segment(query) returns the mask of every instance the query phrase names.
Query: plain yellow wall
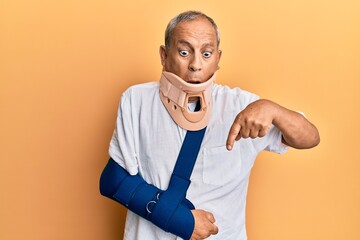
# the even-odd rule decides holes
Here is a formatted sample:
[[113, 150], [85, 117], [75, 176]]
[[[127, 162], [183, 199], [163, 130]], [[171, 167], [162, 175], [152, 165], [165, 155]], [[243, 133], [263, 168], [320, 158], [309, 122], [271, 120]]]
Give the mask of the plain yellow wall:
[[278, 102], [289, 108], [305, 112], [309, 119], [317, 125], [321, 135], [322, 142], [316, 149], [300, 151], [292, 150], [282, 156], [263, 152], [256, 162], [251, 178], [247, 211], [247, 225], [249, 240], [360, 240], [360, 126], [360, 0], [324, 1], [320, 0], [226, 1], [164, 1], [66, 0], [62, 1], [18, 0], [1, 0], [0, 8], [0, 240], [75, 240], [79, 239], [98, 240], [122, 239], [125, 208], [101, 196], [98, 191], [98, 178], [108, 159], [108, 145], [114, 126], [118, 101], [121, 93], [130, 85], [159, 79], [161, 68], [157, 49], [163, 42], [163, 33], [169, 19], [179, 12], [190, 9], [201, 10], [213, 17], [220, 27], [223, 53], [218, 83], [241, 87]]

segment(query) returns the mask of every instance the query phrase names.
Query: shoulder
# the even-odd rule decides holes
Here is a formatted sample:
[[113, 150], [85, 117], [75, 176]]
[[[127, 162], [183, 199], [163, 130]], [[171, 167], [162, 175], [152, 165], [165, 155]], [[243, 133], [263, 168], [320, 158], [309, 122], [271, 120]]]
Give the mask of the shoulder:
[[159, 82], [149, 82], [145, 83], [133, 85], [128, 88], [122, 93], [121, 98], [123, 102], [126, 98], [128, 100], [133, 99], [137, 99], [139, 100], [145, 98], [145, 99], [151, 97], [159, 92]]
[[127, 95], [132, 94], [142, 93], [151, 92], [159, 90], [159, 82], [147, 82], [145, 83], [144, 83], [133, 85], [126, 89], [123, 94]]

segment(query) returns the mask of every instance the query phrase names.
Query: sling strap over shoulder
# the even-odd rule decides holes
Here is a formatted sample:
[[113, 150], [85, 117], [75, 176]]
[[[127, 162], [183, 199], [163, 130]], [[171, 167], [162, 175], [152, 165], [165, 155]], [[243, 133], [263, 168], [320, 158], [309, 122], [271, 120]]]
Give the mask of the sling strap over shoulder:
[[[190, 178], [196, 159], [198, 155], [204, 134], [205, 134], [206, 128], [198, 131], [189, 131], [187, 132], [175, 165], [174, 170], [169, 183], [168, 189], [162, 193], [153, 208], [153, 212], [150, 217], [152, 222], [153, 222], [157, 225], [162, 225], [165, 229], [178, 228], [180, 227], [176, 223], [171, 221], [172, 217], [182, 200], [186, 198], [186, 193], [189, 186], [191, 182]], [[157, 207], [162, 209], [160, 211], [156, 211]]]

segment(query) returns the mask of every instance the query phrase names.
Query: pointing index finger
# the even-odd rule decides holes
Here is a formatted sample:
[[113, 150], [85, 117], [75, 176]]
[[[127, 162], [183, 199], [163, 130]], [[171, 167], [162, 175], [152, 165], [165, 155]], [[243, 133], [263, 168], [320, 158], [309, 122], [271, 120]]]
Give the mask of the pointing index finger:
[[240, 138], [240, 129], [241, 129], [240, 125], [235, 122], [234, 122], [231, 127], [229, 131], [229, 132], [226, 144], [227, 150], [231, 151], [233, 147], [235, 140], [239, 140]]

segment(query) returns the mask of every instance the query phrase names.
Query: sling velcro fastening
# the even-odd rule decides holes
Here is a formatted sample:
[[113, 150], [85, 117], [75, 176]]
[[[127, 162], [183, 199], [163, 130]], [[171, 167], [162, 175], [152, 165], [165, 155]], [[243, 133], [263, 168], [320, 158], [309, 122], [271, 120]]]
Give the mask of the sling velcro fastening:
[[206, 128], [198, 131], [188, 131], [186, 135], [170, 180], [168, 188], [166, 191], [161, 190], [154, 186], [145, 182], [145, 181], [139, 174], [135, 175], [131, 175], [111, 158], [103, 171], [100, 180], [100, 193], [120, 203], [138, 215], [150, 221], [165, 231], [172, 233], [185, 239], [190, 239], [194, 228], [194, 219], [191, 210], [196, 208], [190, 201], [186, 199], [186, 193], [190, 183], [190, 178], [202, 141]]

